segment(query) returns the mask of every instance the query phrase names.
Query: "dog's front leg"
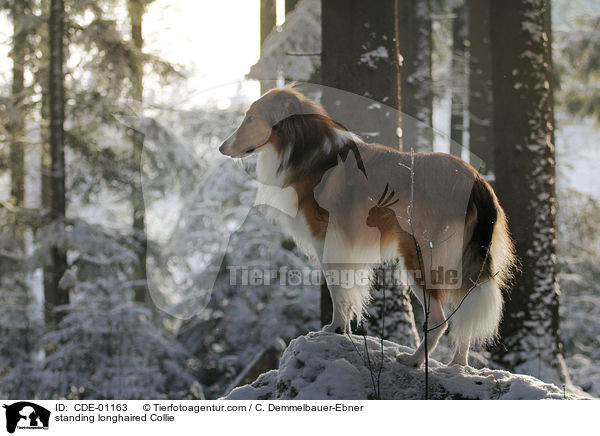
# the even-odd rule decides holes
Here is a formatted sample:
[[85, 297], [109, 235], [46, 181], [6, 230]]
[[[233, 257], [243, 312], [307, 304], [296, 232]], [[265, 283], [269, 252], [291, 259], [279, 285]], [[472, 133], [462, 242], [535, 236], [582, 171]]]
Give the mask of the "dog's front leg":
[[339, 269], [331, 265], [323, 265], [323, 272], [332, 302], [332, 320], [330, 324], [326, 325], [322, 328], [322, 331], [345, 334], [350, 332], [350, 312], [348, 307], [346, 307], [345, 301], [343, 293], [345, 291], [342, 287], [339, 281]]
[[322, 331], [333, 333], [345, 334], [350, 332], [350, 321], [344, 312], [338, 308], [340, 307], [339, 300], [336, 305], [336, 298], [333, 297], [334, 292], [330, 291], [330, 295], [332, 295], [333, 307], [333, 311], [332, 322], [322, 328]]
[[331, 324], [324, 326], [322, 330], [327, 332], [350, 333], [350, 324], [353, 319], [361, 320], [364, 308], [369, 299], [370, 279], [370, 269], [366, 266], [359, 266], [352, 264], [323, 264], [323, 270], [333, 304], [333, 311]]

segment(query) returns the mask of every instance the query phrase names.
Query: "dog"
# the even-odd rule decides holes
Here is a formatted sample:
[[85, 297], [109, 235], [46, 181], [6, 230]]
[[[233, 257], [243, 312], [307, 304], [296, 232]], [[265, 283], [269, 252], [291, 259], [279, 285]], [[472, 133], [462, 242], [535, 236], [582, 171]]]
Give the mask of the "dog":
[[506, 287], [515, 261], [514, 250], [505, 215], [492, 188], [471, 165], [449, 154], [401, 152], [379, 144], [368, 144], [329, 117], [324, 108], [292, 87], [271, 89], [251, 105], [239, 127], [220, 146], [219, 151], [228, 157], [239, 158], [257, 154], [256, 176], [261, 185], [257, 194], [257, 204], [269, 204], [287, 213], [273, 215], [305, 253], [317, 261], [324, 271], [333, 304], [332, 324], [324, 327], [324, 331], [349, 333], [351, 320], [361, 320], [369, 300], [370, 284], [368, 280], [357, 281], [350, 290], [335, 282], [327, 272], [332, 270], [371, 271], [373, 266], [387, 260], [398, 260], [414, 293], [425, 310], [428, 319], [427, 350], [424, 339], [413, 354], [399, 354], [398, 361], [418, 368], [433, 349], [449, 324], [455, 351], [451, 364], [467, 365], [470, 346], [473, 341], [486, 342], [496, 337], [503, 310], [502, 289]]

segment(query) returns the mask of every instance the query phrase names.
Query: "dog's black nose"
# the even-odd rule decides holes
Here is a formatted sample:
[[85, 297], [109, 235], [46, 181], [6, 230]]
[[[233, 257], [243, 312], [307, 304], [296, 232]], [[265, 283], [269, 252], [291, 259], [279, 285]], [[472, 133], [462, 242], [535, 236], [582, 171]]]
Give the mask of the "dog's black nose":
[[228, 149], [229, 148], [231, 147], [232, 137], [233, 135], [223, 141], [219, 148], [219, 152], [224, 155], [229, 156]]

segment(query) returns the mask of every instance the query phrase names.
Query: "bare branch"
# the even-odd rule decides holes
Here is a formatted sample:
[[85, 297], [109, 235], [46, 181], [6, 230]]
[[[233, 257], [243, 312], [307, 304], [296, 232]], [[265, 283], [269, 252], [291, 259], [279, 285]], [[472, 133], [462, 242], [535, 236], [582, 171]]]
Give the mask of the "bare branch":
[[284, 54], [291, 56], [321, 56], [321, 52], [302, 52], [286, 51], [286, 53]]

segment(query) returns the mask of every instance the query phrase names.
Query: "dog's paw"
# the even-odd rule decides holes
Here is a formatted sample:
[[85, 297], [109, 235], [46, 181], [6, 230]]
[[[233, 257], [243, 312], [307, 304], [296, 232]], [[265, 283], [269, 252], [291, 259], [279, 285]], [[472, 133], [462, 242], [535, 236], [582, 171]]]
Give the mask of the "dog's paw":
[[323, 326], [321, 330], [322, 332], [333, 333], [337, 333], [339, 329], [339, 327], [333, 324], [329, 324], [324, 326]]
[[346, 332], [343, 325], [335, 324], [332, 323], [325, 326], [320, 330], [323, 332], [334, 333], [341, 334], [345, 334]]
[[417, 355], [417, 353], [413, 354], [407, 353], [400, 353], [396, 356], [396, 360], [401, 363], [407, 366], [414, 367], [418, 368], [419, 367], [423, 364], [424, 360], [421, 356]]

